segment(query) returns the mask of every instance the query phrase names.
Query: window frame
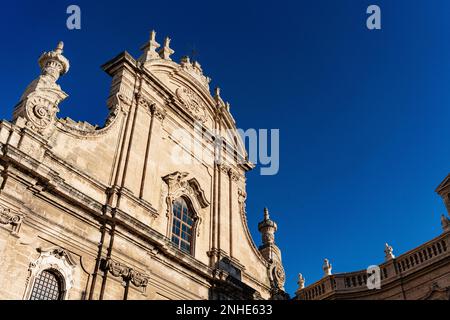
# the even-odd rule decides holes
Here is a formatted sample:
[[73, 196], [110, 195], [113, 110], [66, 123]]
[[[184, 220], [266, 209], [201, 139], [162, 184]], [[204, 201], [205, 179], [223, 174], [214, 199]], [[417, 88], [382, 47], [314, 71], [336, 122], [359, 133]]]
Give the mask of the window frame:
[[37, 281], [43, 274], [44, 273], [48, 273], [54, 276], [58, 285], [58, 298], [50, 301], [60, 301], [64, 300], [65, 294], [65, 280], [63, 275], [57, 270], [53, 268], [47, 268], [42, 270], [34, 277], [30, 292], [29, 300], [38, 301], [46, 301], [42, 299], [32, 299], [33, 297], [33, 293], [35, 290], [36, 285], [37, 287]]
[[[194, 209], [191, 201], [187, 196], [181, 196], [171, 201], [169, 228], [169, 239], [172, 245], [184, 253], [195, 257], [195, 248], [198, 222], [199, 220], [197, 212]], [[183, 218], [185, 215], [183, 211], [183, 205], [180, 210], [182, 214], [178, 218], [175, 213], [175, 203], [181, 200], [184, 202], [186, 208], [190, 214], [190, 219], [192, 219], [192, 224], [190, 227], [190, 250], [188, 251], [183, 249], [181, 245], [183, 243], [188, 243], [183, 237], [183, 232], [187, 233], [183, 230], [183, 226], [189, 227], [188, 220], [183, 222]], [[179, 228], [179, 232], [177, 235], [173, 232], [175, 227]], [[179, 243], [178, 244], [173, 241], [174, 236], [178, 239]], [[179, 220], [179, 227], [175, 225]], [[189, 218], [189, 215], [185, 216]]]
[[75, 283], [75, 270], [77, 266], [70, 253], [59, 247], [52, 247], [46, 250], [38, 248], [39, 255], [38, 259], [31, 262], [28, 269], [29, 273], [26, 282], [22, 300], [31, 300], [31, 295], [37, 279], [43, 271], [51, 270], [58, 275], [61, 287], [60, 300], [67, 300], [69, 296], [69, 293]]

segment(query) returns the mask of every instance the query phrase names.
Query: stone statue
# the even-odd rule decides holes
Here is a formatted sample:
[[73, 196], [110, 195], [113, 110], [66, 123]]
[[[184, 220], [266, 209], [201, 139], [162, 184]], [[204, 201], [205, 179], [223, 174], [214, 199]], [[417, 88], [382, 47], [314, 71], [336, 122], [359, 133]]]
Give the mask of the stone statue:
[[387, 261], [391, 260], [395, 258], [395, 255], [393, 253], [393, 247], [391, 246], [387, 243], [385, 245], [385, 251], [384, 249], [385, 255], [385, 257], [386, 261]]
[[323, 266], [324, 276], [325, 277], [332, 275], [332, 266], [327, 258], [326, 260], [325, 258]]
[[305, 279], [301, 273], [299, 273], [298, 276], [298, 282], [299, 290], [301, 290], [305, 288]]

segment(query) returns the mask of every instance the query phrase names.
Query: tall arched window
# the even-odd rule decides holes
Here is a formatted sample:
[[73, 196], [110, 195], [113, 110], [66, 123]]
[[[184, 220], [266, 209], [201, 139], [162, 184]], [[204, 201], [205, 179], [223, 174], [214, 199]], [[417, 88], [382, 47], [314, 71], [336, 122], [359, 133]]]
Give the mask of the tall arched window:
[[193, 250], [193, 237], [194, 231], [195, 215], [192, 210], [188, 205], [185, 199], [179, 198], [173, 202], [173, 210], [172, 233], [172, 243], [178, 247], [178, 248], [187, 253], [192, 254]]
[[33, 288], [31, 293], [30, 300], [62, 300], [64, 288], [63, 277], [57, 270], [48, 269], [41, 272], [36, 278], [34, 282]]

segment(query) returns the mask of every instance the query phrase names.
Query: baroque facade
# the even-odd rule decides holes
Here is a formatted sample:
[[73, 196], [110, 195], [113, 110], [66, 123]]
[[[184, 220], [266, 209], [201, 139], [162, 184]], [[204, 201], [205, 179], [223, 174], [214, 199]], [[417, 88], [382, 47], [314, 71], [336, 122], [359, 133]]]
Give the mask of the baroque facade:
[[[103, 127], [58, 118], [59, 104], [68, 96], [57, 83], [59, 77], [67, 73], [70, 66], [63, 54], [63, 43], [59, 43], [55, 50], [43, 53], [39, 60], [41, 75], [28, 86], [14, 110], [12, 121], [1, 121], [0, 130], [0, 299], [101, 299], [278, 299], [288, 297], [284, 290], [285, 275], [280, 251], [273, 240], [276, 227], [267, 210], [259, 227], [264, 241], [259, 248], [254, 244], [248, 228], [245, 208], [246, 196], [246, 172], [252, 168], [228, 105], [221, 97], [219, 88], [211, 95], [209, 85], [210, 79], [204, 75], [200, 64], [184, 56], [179, 64], [171, 60], [170, 38], [166, 38], [162, 47], [156, 42], [156, 33], [152, 32], [139, 60], [124, 52], [105, 64], [102, 69], [113, 78], [107, 103], [109, 115]], [[192, 151], [192, 145], [200, 147], [202, 157]], [[180, 128], [188, 138], [179, 136]], [[182, 157], [189, 158], [188, 162], [178, 161]]]

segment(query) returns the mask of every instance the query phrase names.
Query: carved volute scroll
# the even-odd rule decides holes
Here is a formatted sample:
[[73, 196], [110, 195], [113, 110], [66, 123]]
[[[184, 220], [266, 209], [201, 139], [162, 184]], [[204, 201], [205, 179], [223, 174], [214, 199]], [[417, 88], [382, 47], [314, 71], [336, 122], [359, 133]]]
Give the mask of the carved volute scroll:
[[15, 234], [15, 235], [19, 233], [23, 218], [22, 215], [11, 212], [11, 210], [6, 208], [0, 207], [0, 225], [8, 225], [12, 226], [11, 234]]
[[104, 271], [109, 272], [115, 277], [121, 278], [124, 284], [131, 283], [138, 288], [142, 288], [144, 293], [148, 285], [149, 280], [149, 276], [139, 272], [119, 262], [118, 262], [111, 259], [104, 263]]

